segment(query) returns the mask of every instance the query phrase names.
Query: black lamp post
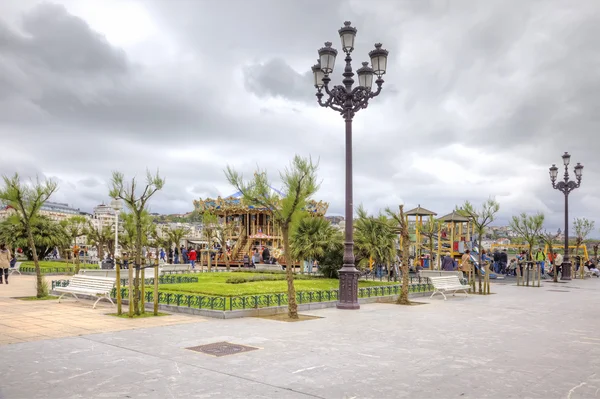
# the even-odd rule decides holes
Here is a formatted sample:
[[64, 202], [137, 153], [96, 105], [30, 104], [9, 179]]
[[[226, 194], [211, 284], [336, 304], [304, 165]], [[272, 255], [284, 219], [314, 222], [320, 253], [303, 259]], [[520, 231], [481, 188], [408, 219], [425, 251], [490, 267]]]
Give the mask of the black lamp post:
[[565, 253], [561, 269], [562, 273], [561, 280], [571, 280], [571, 264], [569, 258], [569, 253], [568, 230], [569, 226], [568, 205], [568, 197], [571, 192], [580, 186], [582, 175], [583, 166], [578, 162], [574, 169], [576, 178], [576, 181], [570, 181], [569, 178], [568, 167], [570, 163], [570, 156], [566, 151], [562, 157], [565, 169], [564, 176], [564, 180], [556, 183], [558, 172], [558, 168], [554, 163], [550, 169], [550, 176], [553, 188], [562, 192], [565, 197], [565, 227], [564, 232], [565, 236], [564, 243], [564, 253]]
[[[359, 272], [355, 266], [355, 258], [353, 252], [353, 201], [352, 156], [352, 121], [356, 112], [367, 107], [370, 99], [380, 94], [384, 82], [382, 77], [386, 72], [388, 51], [382, 48], [380, 43], [375, 44], [375, 49], [369, 52], [372, 67], [368, 67], [368, 62], [363, 62], [361, 67], [356, 72], [358, 76], [358, 86], [353, 88], [354, 81], [350, 55], [354, 48], [354, 42], [357, 30], [351, 26], [351, 22], [345, 21], [343, 27], [338, 31], [342, 42], [342, 48], [346, 55], [343, 84], [335, 86], [330, 89], [329, 84], [330, 80], [329, 76], [333, 71], [337, 50], [331, 47], [332, 42], [326, 42], [324, 47], [319, 50], [319, 60], [312, 68], [319, 106], [330, 108], [341, 114], [345, 121], [346, 143], [346, 162], [345, 245], [343, 260], [343, 267], [339, 270], [340, 283], [338, 309], [359, 309], [358, 296], [358, 280]], [[372, 92], [373, 76], [377, 74], [377, 90]], [[324, 90], [328, 98], [323, 102]]]

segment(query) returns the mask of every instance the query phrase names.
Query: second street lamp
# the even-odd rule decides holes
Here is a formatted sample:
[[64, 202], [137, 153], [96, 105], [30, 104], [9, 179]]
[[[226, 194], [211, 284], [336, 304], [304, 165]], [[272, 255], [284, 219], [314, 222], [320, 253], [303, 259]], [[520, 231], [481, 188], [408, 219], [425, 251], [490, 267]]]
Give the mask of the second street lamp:
[[570, 155], [566, 151], [562, 157], [565, 169], [563, 181], [556, 183], [559, 168], [553, 164], [549, 171], [552, 184], [552, 187], [562, 192], [565, 198], [564, 209], [565, 218], [564, 237], [564, 258], [561, 267], [561, 280], [571, 280], [571, 265], [569, 257], [569, 238], [568, 236], [569, 220], [568, 198], [570, 193], [575, 189], [580, 187], [582, 176], [583, 165], [578, 162], [574, 169], [576, 181], [569, 180], [569, 174], [568, 169], [570, 162]]
[[[358, 296], [358, 280], [359, 272], [355, 266], [353, 234], [353, 190], [352, 167], [352, 123], [354, 115], [361, 109], [367, 108], [370, 99], [380, 94], [384, 82], [382, 76], [386, 73], [388, 52], [380, 43], [375, 44], [375, 49], [368, 53], [373, 67], [368, 67], [368, 62], [363, 62], [362, 67], [357, 70], [359, 85], [353, 88], [354, 81], [350, 55], [354, 49], [355, 38], [357, 30], [351, 26], [351, 22], [345, 21], [343, 27], [338, 31], [342, 45], [342, 50], [346, 53], [343, 84], [330, 88], [329, 84], [331, 80], [329, 75], [333, 72], [337, 50], [331, 47], [332, 42], [326, 42], [324, 47], [319, 50], [319, 59], [312, 69], [314, 76], [314, 84], [317, 91], [316, 96], [320, 106], [332, 109], [341, 114], [345, 121], [346, 153], [345, 232], [343, 265], [339, 272], [339, 295], [337, 307], [341, 309], [359, 309]], [[373, 76], [377, 74], [377, 90], [372, 92]], [[322, 100], [326, 93], [327, 98]]]

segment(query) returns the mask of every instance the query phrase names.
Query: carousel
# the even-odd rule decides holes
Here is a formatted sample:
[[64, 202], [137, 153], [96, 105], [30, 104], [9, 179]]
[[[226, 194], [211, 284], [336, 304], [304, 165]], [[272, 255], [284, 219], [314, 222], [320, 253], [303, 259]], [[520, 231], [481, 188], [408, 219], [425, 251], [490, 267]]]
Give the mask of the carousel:
[[[245, 203], [241, 191], [224, 198], [220, 197], [194, 200], [194, 209], [200, 214], [209, 213], [219, 216], [219, 222], [230, 226], [227, 230], [232, 236], [227, 238], [231, 245], [231, 254], [232, 264], [242, 264], [244, 255], [252, 256], [256, 249], [262, 254], [263, 248], [268, 248], [271, 255], [281, 264], [286, 264], [283, 255], [283, 239], [280, 227], [274, 222], [270, 211], [266, 208]], [[321, 217], [325, 215], [328, 208], [328, 203], [320, 201], [309, 200], [304, 210], [312, 215]], [[271, 187], [273, 194], [279, 197], [285, 196], [282, 192]]]

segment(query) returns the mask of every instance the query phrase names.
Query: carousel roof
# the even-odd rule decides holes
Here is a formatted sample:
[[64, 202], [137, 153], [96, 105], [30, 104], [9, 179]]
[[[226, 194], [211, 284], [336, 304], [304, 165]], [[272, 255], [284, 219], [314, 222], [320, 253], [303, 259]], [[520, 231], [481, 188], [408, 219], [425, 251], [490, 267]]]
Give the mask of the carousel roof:
[[469, 222], [470, 218], [464, 216], [455, 211], [451, 213], [446, 215], [439, 218], [438, 220], [442, 222], [459, 222], [457, 223], [464, 222]]
[[405, 215], [410, 216], [435, 216], [438, 214], [434, 212], [421, 207], [420, 204], [415, 208], [406, 212], [405, 211]]
[[[275, 196], [283, 197], [286, 195], [281, 191], [276, 189], [271, 186], [267, 186], [270, 188], [270, 196], [276, 197]], [[235, 193], [225, 198], [243, 198], [243, 195], [241, 191], [239, 191]]]

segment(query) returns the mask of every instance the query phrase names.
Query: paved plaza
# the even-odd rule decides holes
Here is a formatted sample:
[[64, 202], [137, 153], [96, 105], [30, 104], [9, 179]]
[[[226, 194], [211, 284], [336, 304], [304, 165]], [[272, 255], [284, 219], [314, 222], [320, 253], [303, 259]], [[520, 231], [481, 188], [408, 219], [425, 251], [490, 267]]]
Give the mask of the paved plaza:
[[[2, 298], [2, 325], [15, 319], [11, 308], [19, 309], [22, 326], [44, 317], [36, 306], [50, 306], [56, 323], [63, 323], [63, 314], [78, 314], [88, 317], [88, 328], [64, 338], [41, 337], [23, 343], [0, 344], [1, 398], [311, 398], [600, 398], [600, 320], [596, 304], [600, 288], [598, 278], [560, 284], [545, 283], [541, 288], [523, 288], [507, 284], [492, 284], [493, 296], [443, 297], [417, 298], [426, 305], [408, 307], [386, 304], [363, 305], [360, 311], [341, 311], [332, 309], [304, 312], [322, 318], [292, 323], [256, 318], [222, 320], [179, 315], [156, 318], [172, 325], [143, 325], [147, 320], [123, 320], [104, 315], [110, 308], [91, 310], [90, 302], [43, 305]], [[192, 351], [186, 348], [223, 341], [251, 346], [259, 350], [218, 357]], [[131, 323], [120, 331], [107, 331], [101, 326], [116, 322]], [[40, 336], [45, 325], [39, 324]], [[26, 306], [33, 309], [28, 316]]]

